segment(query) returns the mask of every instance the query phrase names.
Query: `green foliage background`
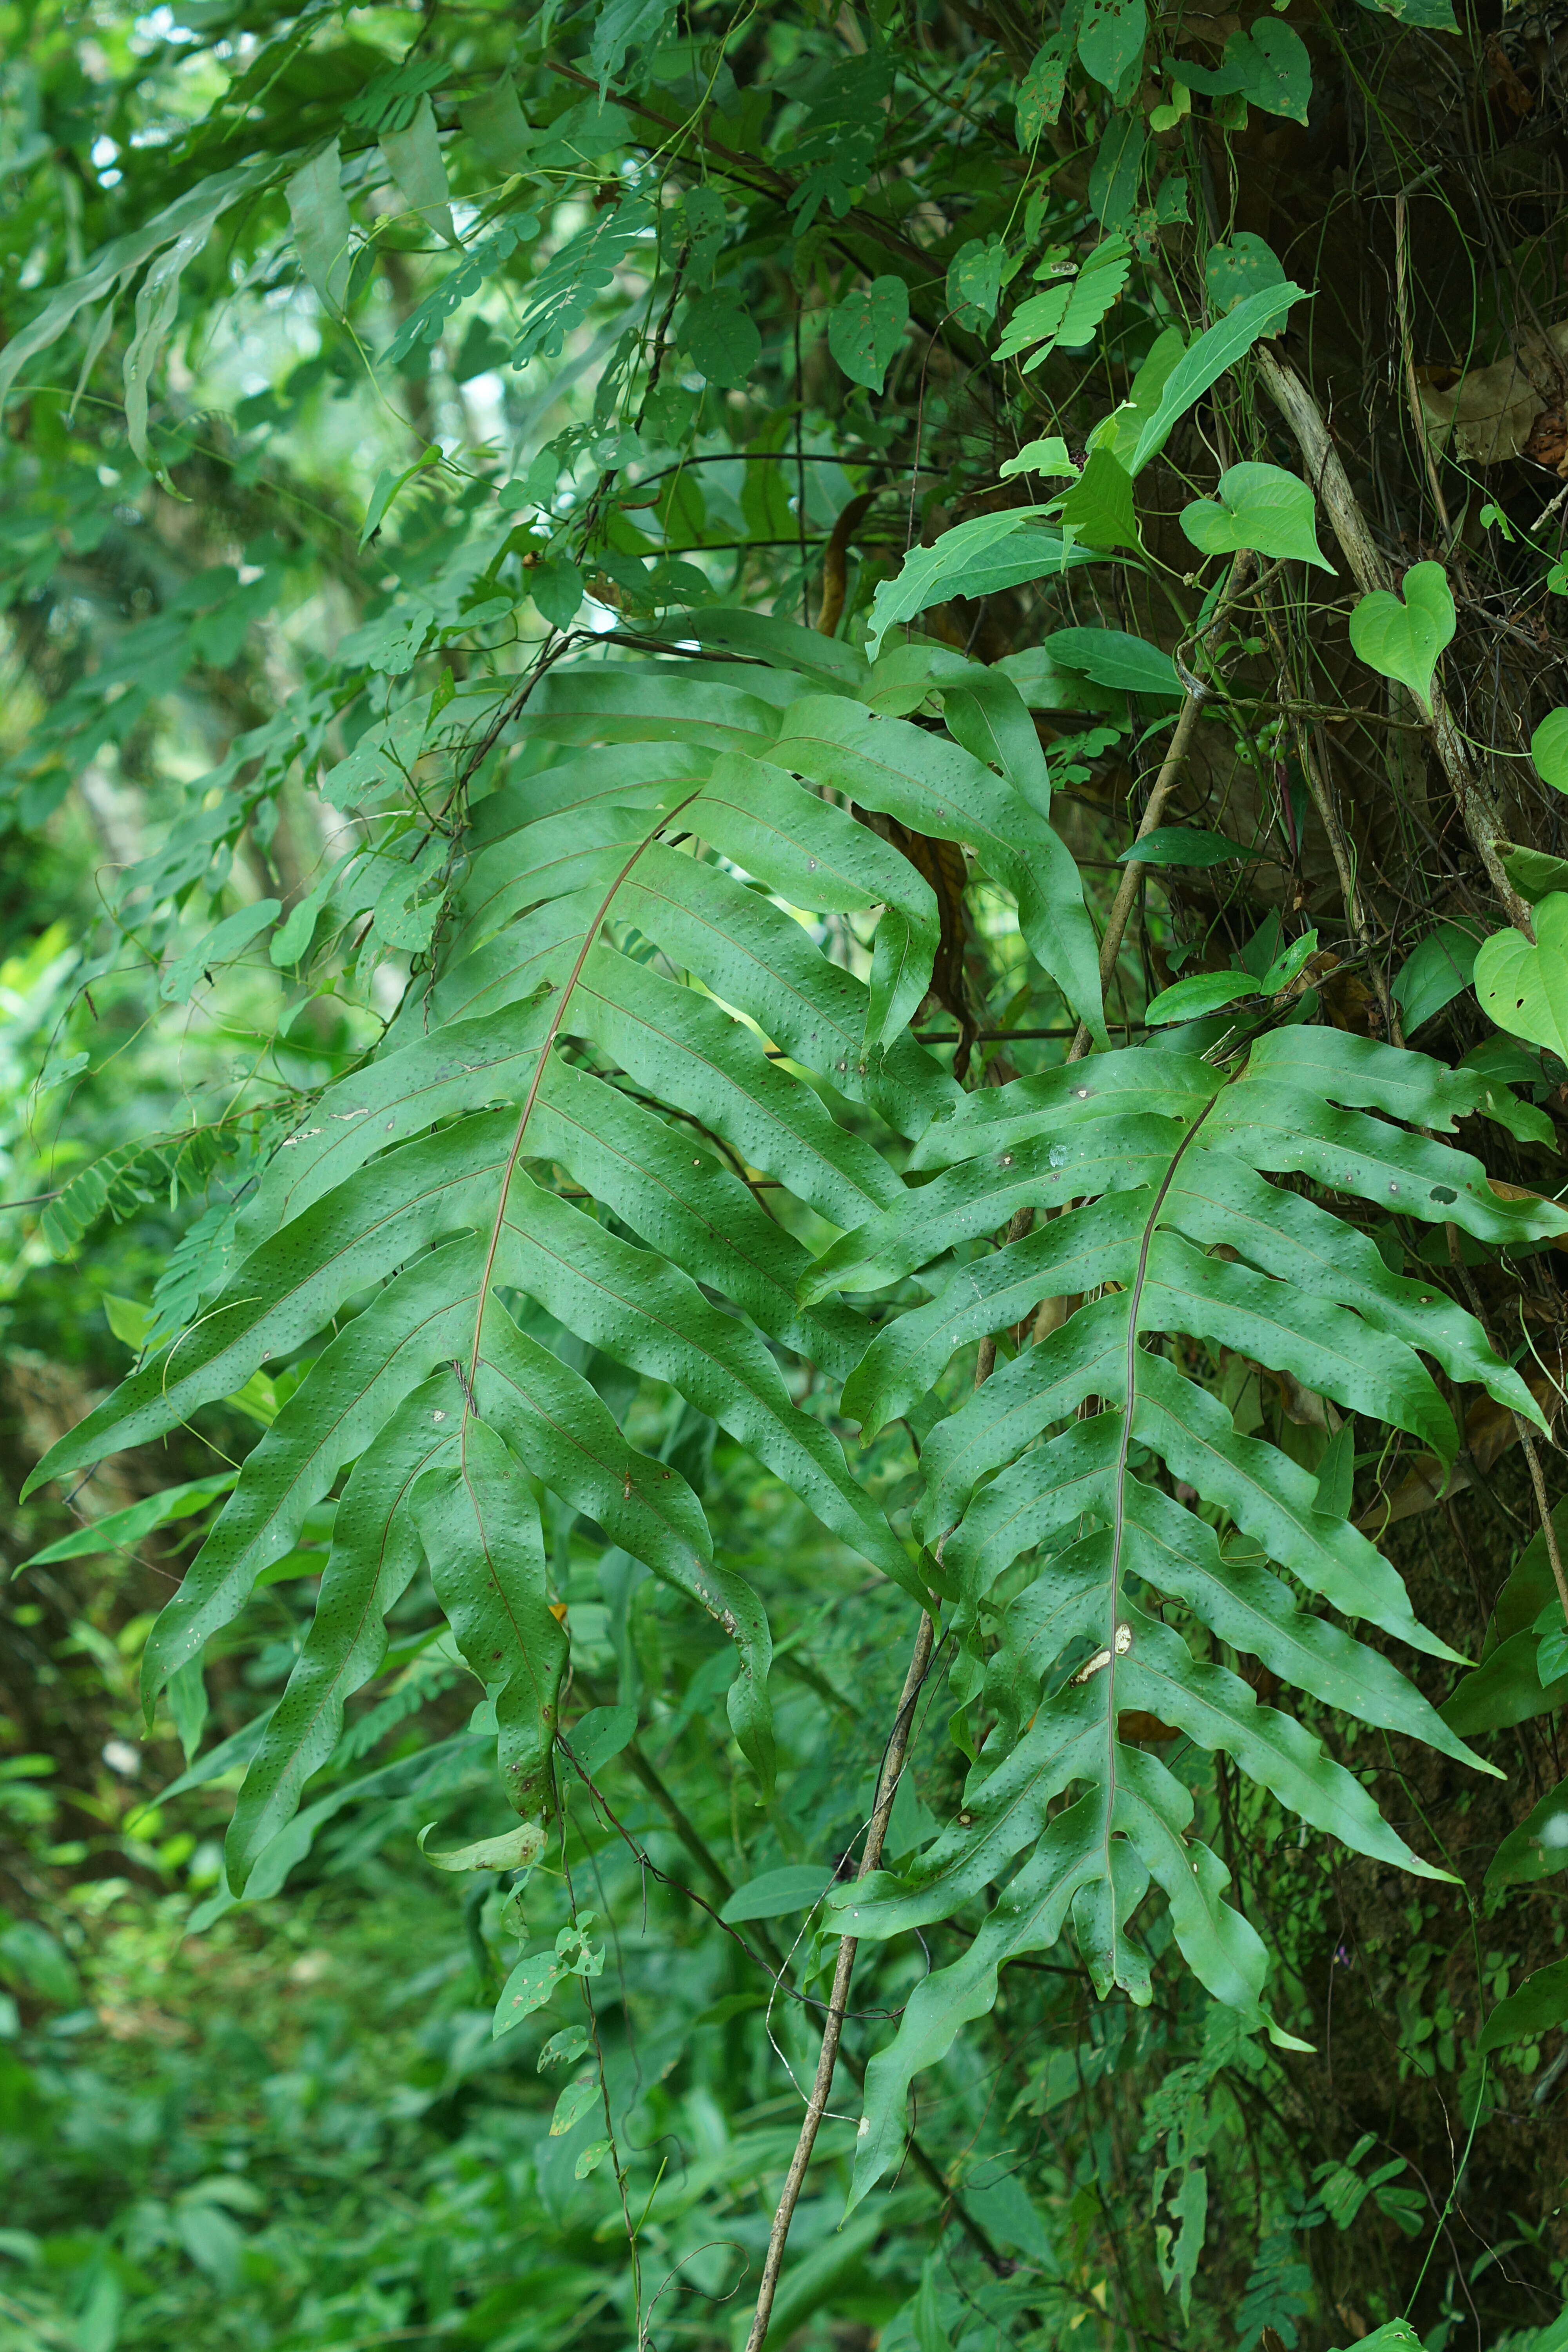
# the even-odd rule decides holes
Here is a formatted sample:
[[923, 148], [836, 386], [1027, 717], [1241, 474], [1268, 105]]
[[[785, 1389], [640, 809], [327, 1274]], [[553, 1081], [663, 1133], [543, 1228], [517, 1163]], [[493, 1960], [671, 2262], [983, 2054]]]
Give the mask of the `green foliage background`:
[[[9, 400], [0, 520], [0, 1139], [5, 1480], [0, 1902], [0, 2347], [743, 2346], [847, 1915], [862, 1940], [841, 2057], [772, 2313], [775, 2348], [1426, 2346], [1559, 2352], [1563, 2336], [1563, 1610], [1539, 1517], [1559, 1494], [1568, 877], [1562, 832], [1561, 37], [1552, 13], [1290, 4], [1242, 16], [1086, 5], [345, 9], [0, 8], [0, 381]], [[940, 1629], [877, 1877], [851, 1886], [921, 1608]], [[353, 1429], [271, 1548], [232, 1532], [359, 1381]], [[391, 1402], [351, 1367], [426, 1293], [447, 1321]], [[513, 1142], [490, 1215], [452, 1177], [485, 1121]], [[412, 1170], [424, 1223], [378, 1257], [364, 1236]], [[465, 1333], [444, 1284], [492, 1235]], [[425, 1484], [395, 1510], [391, 1474], [426, 1424]], [[554, 1408], [586, 1470], [539, 1438]]]

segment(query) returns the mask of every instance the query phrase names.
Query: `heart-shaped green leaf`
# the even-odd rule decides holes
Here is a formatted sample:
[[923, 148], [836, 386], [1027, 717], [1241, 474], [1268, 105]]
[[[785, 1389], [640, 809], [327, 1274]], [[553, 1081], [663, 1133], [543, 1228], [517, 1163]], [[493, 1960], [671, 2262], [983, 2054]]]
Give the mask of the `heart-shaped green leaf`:
[[1415, 565], [1403, 578], [1404, 597], [1382, 589], [1365, 596], [1352, 613], [1349, 630], [1352, 646], [1359, 657], [1380, 675], [1403, 684], [1427, 708], [1437, 658], [1455, 634], [1456, 619], [1453, 600], [1443, 567], [1434, 561]]
[[752, 318], [732, 292], [716, 292], [703, 296], [690, 305], [686, 316], [683, 337], [686, 348], [698, 370], [711, 383], [724, 388], [742, 388], [761, 355], [761, 334]]
[[1568, 709], [1558, 708], [1548, 714], [1531, 734], [1531, 758], [1543, 782], [1568, 794]]
[[1568, 892], [1556, 892], [1542, 900], [1533, 912], [1538, 941], [1533, 947], [1515, 929], [1497, 933], [1481, 946], [1475, 963], [1475, 987], [1481, 1008], [1500, 1027], [1544, 1047], [1568, 1062]]
[[1230, 467], [1219, 480], [1217, 500], [1198, 500], [1183, 509], [1181, 526], [1191, 543], [1205, 554], [1229, 553], [1247, 548], [1269, 558], [1302, 560], [1332, 572], [1317, 543], [1313, 497], [1307, 485], [1280, 467], [1260, 462]]

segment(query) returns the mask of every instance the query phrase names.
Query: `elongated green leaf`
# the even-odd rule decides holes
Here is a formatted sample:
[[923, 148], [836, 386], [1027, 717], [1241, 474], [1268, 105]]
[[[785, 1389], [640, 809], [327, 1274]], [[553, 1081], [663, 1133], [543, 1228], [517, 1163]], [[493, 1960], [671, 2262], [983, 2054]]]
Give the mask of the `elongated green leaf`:
[[1106, 1118], [1143, 1115], [1191, 1124], [1211, 1103], [1222, 1082], [1221, 1074], [1198, 1057], [1162, 1050], [1115, 1052], [968, 1094], [951, 1114], [933, 1124], [910, 1154], [910, 1169], [921, 1171], [954, 1165], [983, 1150], [1001, 1150], [1038, 1136], [1071, 1138], [1073, 1129]]
[[132, 1546], [157, 1528], [194, 1514], [233, 1487], [237, 1475], [231, 1472], [177, 1485], [77, 1528], [17, 1564], [15, 1576], [30, 1568]]
[[420, 1564], [421, 1552], [409, 1499], [419, 1478], [459, 1441], [463, 1400], [458, 1381], [447, 1369], [406, 1396], [358, 1462], [339, 1505], [315, 1613], [305, 1643], [241, 1789], [226, 1843], [228, 1882], [236, 1893], [243, 1893], [258, 1857], [297, 1812], [304, 1785], [337, 1748], [346, 1701], [378, 1673], [387, 1647], [384, 1620]]
[[30, 322], [10, 339], [0, 357], [0, 401], [2, 404], [26, 363], [58, 340], [80, 311], [125, 284], [150, 257], [194, 235], [198, 247], [225, 211], [299, 162], [299, 149], [283, 155], [268, 154], [199, 182], [137, 228], [102, 247], [84, 269], [47, 301]]
[[484, 1255], [477, 1240], [464, 1236], [420, 1257], [321, 1354], [308, 1384], [291, 1397], [247, 1458], [234, 1493], [149, 1637], [142, 1665], [143, 1698], [149, 1711], [161, 1685], [244, 1607], [262, 1572], [291, 1551], [310, 1506], [328, 1493], [341, 1467], [359, 1455], [437, 1363], [458, 1353], [472, 1335]]
[[[450, 950], [454, 961], [474, 951], [518, 910], [584, 889], [606, 890], [619, 871], [652, 845], [664, 822], [663, 810], [600, 804], [564, 811], [530, 824], [478, 856], [457, 898], [458, 923]], [[688, 788], [688, 799], [696, 798], [695, 785]]]
[[879, 1334], [845, 1390], [845, 1411], [861, 1420], [869, 1437], [932, 1386], [935, 1375], [955, 1349], [1033, 1312], [1043, 1297], [1082, 1293], [1093, 1286], [1128, 1277], [1146, 1223], [1152, 1194], [1118, 1192], [1038, 1227], [1026, 1238], [958, 1270], [931, 1304], [900, 1317]]
[[798, 702], [785, 714], [779, 738], [763, 755], [935, 838], [966, 842], [1017, 899], [1021, 927], [1035, 954], [1091, 1031], [1103, 1035], [1097, 953], [1074, 862], [1051, 827], [973, 757], [898, 719], [879, 719], [842, 701], [816, 696]]
[[701, 664], [604, 664], [561, 667], [544, 677], [516, 728], [520, 737], [563, 743], [678, 742], [721, 751], [744, 751], [764, 758], [777, 729], [777, 708], [748, 688], [765, 687], [774, 676], [766, 670], [744, 670], [744, 688]]
[[840, 1307], [815, 1314], [796, 1307], [795, 1286], [809, 1262], [803, 1248], [762, 1209], [750, 1188], [689, 1134], [682, 1135], [616, 1088], [558, 1059], [550, 1066], [541, 1089], [530, 1138], [531, 1152], [560, 1166], [676, 1266], [733, 1300], [763, 1332], [843, 1380], [870, 1341], [864, 1319]]
[[870, 1050], [889, 1044], [912, 1016], [926, 993], [941, 930], [931, 885], [899, 852], [832, 805], [793, 782], [776, 768], [742, 754], [721, 756], [687, 818], [715, 847], [797, 906], [830, 912], [886, 906], [878, 930], [864, 1043]]
[[983, 597], [1037, 579], [1048, 578], [1083, 562], [1100, 560], [1093, 550], [1071, 547], [1056, 526], [1023, 507], [975, 518], [941, 534], [931, 546], [912, 551], [893, 580], [879, 585], [873, 602], [867, 656], [875, 660], [889, 630], [952, 596]]
[[486, 1316], [477, 1391], [479, 1405], [526, 1465], [558, 1495], [602, 1526], [612, 1539], [714, 1617], [736, 1645], [741, 1669], [728, 1696], [730, 1719], [738, 1741], [767, 1791], [773, 1781], [773, 1739], [767, 1682], [772, 1644], [765, 1612], [742, 1577], [714, 1563], [711, 1538], [699, 1500], [678, 1471], [631, 1449], [589, 1383], [516, 1328], [503, 1309], [492, 1304]]
[[569, 810], [585, 810], [600, 803], [629, 808], [651, 803], [663, 793], [669, 803], [685, 799], [684, 786], [700, 787], [714, 764], [714, 755], [704, 747], [673, 741], [656, 744], [616, 744], [601, 749], [570, 752], [561, 763], [547, 769], [510, 772], [498, 788], [477, 804], [468, 829], [466, 846], [474, 860], [507, 835]]
[[1260, 337], [1275, 331], [1294, 303], [1306, 299], [1305, 290], [1289, 280], [1265, 288], [1247, 298], [1197, 338], [1177, 362], [1165, 381], [1157, 407], [1142, 428], [1128, 469], [1135, 476], [1160, 452], [1175, 424], [1227, 369], [1245, 354]]
[[1163, 1179], [1182, 1129], [1171, 1118], [1135, 1116], [1108, 1118], [1066, 1129], [1060, 1140], [1037, 1137], [958, 1164], [931, 1183], [912, 1188], [893, 1208], [834, 1244], [801, 1280], [800, 1296], [808, 1302], [819, 1299], [834, 1289], [868, 1291], [892, 1283], [957, 1245], [995, 1233], [1022, 1207], [1043, 1214], [1089, 1196], [1156, 1185]]
[[616, 898], [616, 911], [663, 948], [673, 963], [696, 971], [721, 999], [749, 1014], [764, 1033], [804, 1066], [819, 1071], [843, 1093], [876, 1102], [903, 1132], [916, 1132], [953, 1098], [954, 1089], [935, 1064], [907, 1043], [891, 1057], [868, 1053], [869, 1006], [864, 983], [821, 954], [796, 919], [723, 873], [656, 844], [637, 862]]
[[1154, 1447], [1173, 1475], [1221, 1507], [1267, 1554], [1348, 1617], [1363, 1617], [1402, 1640], [1436, 1656], [1455, 1660], [1458, 1654], [1415, 1619], [1401, 1579], [1368, 1539], [1346, 1520], [1331, 1518], [1317, 1508], [1318, 1481], [1271, 1444], [1237, 1434], [1226, 1410], [1210, 1393], [1184, 1378], [1168, 1361], [1150, 1353], [1141, 1366], [1134, 1433]]
[[568, 1645], [550, 1603], [538, 1510], [521, 1468], [496, 1432], [469, 1412], [461, 1419], [459, 1443], [451, 1464], [426, 1468], [412, 1493], [412, 1506], [438, 1599], [468, 1665], [495, 1696], [500, 1778], [512, 1808], [526, 1821], [554, 1811], [550, 1762], [557, 1722], [558, 1693]]
[[429, 97], [421, 94], [409, 119], [396, 127], [384, 126], [379, 135], [382, 151], [409, 209], [418, 215], [424, 226], [433, 229], [450, 245], [460, 246], [450, 208], [446, 172]]
[[884, 1517], [850, 1477], [837, 1439], [791, 1403], [774, 1360], [751, 1330], [710, 1306], [695, 1284], [658, 1259], [615, 1238], [580, 1211], [519, 1177], [509, 1192], [503, 1234], [508, 1278], [527, 1290], [563, 1323], [617, 1359], [671, 1383], [784, 1477], [823, 1523], [893, 1580], [921, 1596], [919, 1580]]
[[345, 306], [353, 256], [351, 249], [352, 222], [342, 187], [342, 165], [339, 142], [336, 139], [316, 154], [287, 183], [287, 200], [301, 267], [313, 290], [328, 310], [341, 315]]
[[144, 1367], [56, 1446], [37, 1467], [36, 1478], [56, 1477], [174, 1426], [202, 1404], [234, 1393], [270, 1356], [287, 1354], [316, 1335], [348, 1297], [445, 1236], [491, 1215], [510, 1156], [516, 1119], [505, 1112], [481, 1116], [402, 1147], [330, 1193], [250, 1256], [217, 1307], [184, 1341]]
[[837, 1125], [817, 1097], [769, 1059], [762, 1044], [710, 999], [599, 947], [586, 960], [573, 1003], [573, 1024], [590, 1035], [637, 1081], [659, 1098], [691, 1113], [737, 1150], [748, 1165], [780, 1179], [837, 1226], [861, 1223], [868, 1208], [884, 1206], [899, 1188], [887, 1162], [866, 1142]]
[[1091, 1304], [1010, 1362], [999, 1367], [952, 1418], [939, 1423], [927, 1439], [922, 1454], [924, 1490], [915, 1513], [916, 1532], [939, 1553], [980, 1480], [1013, 1459], [1049, 1424], [1077, 1409], [1086, 1397], [1111, 1390], [1125, 1361], [1128, 1336], [1128, 1309], [1125, 1294], [1117, 1291]]

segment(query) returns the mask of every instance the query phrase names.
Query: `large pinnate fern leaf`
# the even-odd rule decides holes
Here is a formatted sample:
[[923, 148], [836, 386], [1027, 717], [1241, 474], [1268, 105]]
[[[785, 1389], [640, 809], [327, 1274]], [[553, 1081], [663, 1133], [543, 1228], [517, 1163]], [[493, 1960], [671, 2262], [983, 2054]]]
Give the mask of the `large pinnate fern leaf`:
[[[914, 1166], [942, 1171], [830, 1248], [801, 1286], [806, 1300], [922, 1277], [932, 1297], [883, 1326], [846, 1388], [846, 1406], [874, 1428], [923, 1397], [955, 1347], [1008, 1326], [1030, 1328], [1046, 1301], [1073, 1305], [927, 1438], [920, 1524], [952, 1596], [956, 1689], [991, 1718], [958, 1818], [904, 1884], [885, 1874], [836, 1896], [847, 1931], [881, 1940], [962, 1912], [1027, 1853], [963, 1957], [917, 1987], [894, 2044], [872, 2063], [855, 2175], [858, 2199], [897, 2158], [908, 2084], [994, 1996], [996, 1969], [1016, 1954], [1055, 1942], [1070, 1920], [1097, 1985], [1149, 1999], [1149, 1965], [1126, 1927], [1152, 1881], [1166, 1893], [1175, 1942], [1209, 1990], [1264, 2025], [1262, 1947], [1223, 1900], [1226, 1872], [1191, 1832], [1192, 1798], [1164, 1765], [1119, 1737], [1129, 1710], [1230, 1759], [1300, 1820], [1356, 1851], [1434, 1876], [1383, 1819], [1367, 1791], [1289, 1711], [1267, 1706], [1215, 1653], [1247, 1655], [1312, 1702], [1478, 1762], [1390, 1661], [1302, 1606], [1269, 1560], [1335, 1607], [1430, 1652], [1453, 1655], [1415, 1621], [1399, 1579], [1361, 1533], [1318, 1508], [1314, 1481], [1275, 1446], [1237, 1433], [1230, 1413], [1183, 1368], [1184, 1340], [1237, 1353], [1413, 1435], [1451, 1461], [1458, 1434], [1422, 1355], [1529, 1416], [1524, 1383], [1495, 1358], [1478, 1325], [1434, 1287], [1397, 1276], [1343, 1213], [1268, 1177], [1305, 1173], [1331, 1199], [1367, 1202], [1498, 1243], [1561, 1230], [1559, 1211], [1500, 1200], [1476, 1160], [1435, 1139], [1479, 1097], [1468, 1075], [1334, 1032], [1288, 1026], [1224, 1067], [1167, 1049], [1115, 1054], [968, 1097], [917, 1142]], [[1008, 1575], [1026, 1553], [1036, 1562], [1026, 1582]], [[1003, 1246], [965, 1255], [1005, 1228]]]
[[[1337, 1622], [1358, 1619], [1438, 1657], [1393, 1570], [1282, 1451], [1237, 1431], [1203, 1377], [1221, 1350], [1246, 1357], [1451, 1457], [1458, 1438], [1427, 1360], [1538, 1421], [1531, 1397], [1468, 1317], [1434, 1287], [1395, 1276], [1355, 1219], [1358, 1202], [1502, 1242], [1563, 1230], [1559, 1211], [1494, 1198], [1478, 1164], [1443, 1141], [1479, 1084], [1424, 1059], [1304, 1026], [1282, 1028], [1222, 1065], [1160, 1045], [968, 1094], [907, 1032], [930, 981], [940, 923], [928, 883], [858, 812], [960, 846], [1014, 903], [1026, 946], [1102, 1043], [1095, 947], [1073, 863], [1048, 824], [1049, 783], [1032, 720], [1009, 682], [942, 650], [904, 646], [875, 665], [788, 625], [734, 613], [701, 623], [711, 659], [600, 657], [551, 671], [515, 723], [515, 766], [474, 813], [432, 970], [417, 979], [377, 1055], [321, 1095], [279, 1147], [238, 1223], [234, 1276], [206, 1310], [54, 1450], [37, 1475], [59, 1476], [164, 1432], [270, 1364], [306, 1366], [148, 1643], [147, 1701], [229, 1621], [344, 1475], [314, 1626], [240, 1792], [229, 1841], [230, 1884], [240, 1889], [338, 1742], [346, 1703], [382, 1666], [385, 1615], [423, 1559], [464, 1656], [493, 1697], [504, 1788], [526, 1816], [549, 1810], [554, 1713], [566, 1650], [538, 1528], [537, 1489], [549, 1488], [720, 1624], [736, 1649], [730, 1723], [764, 1785], [773, 1770], [766, 1616], [744, 1581], [718, 1565], [700, 1500], [674, 1468], [633, 1448], [592, 1385], [527, 1330], [524, 1301], [712, 1417], [868, 1563], [946, 1619], [959, 1702], [984, 1730], [962, 1811], [905, 1883], [883, 1874], [844, 1895], [845, 1925], [868, 1940], [972, 1912], [1005, 1879], [963, 1959], [926, 1979], [869, 2078], [857, 2194], [895, 2154], [908, 2084], [988, 2001], [1006, 1959], [1072, 1931], [1101, 1987], [1149, 1997], [1132, 1914], [1157, 1885], [1181, 1952], [1214, 1994], [1263, 2022], [1264, 1958], [1170, 1768], [1118, 1737], [1129, 1709], [1217, 1752], [1318, 1831], [1398, 1865], [1430, 1874], [1294, 1711], [1264, 1705], [1226, 1659], [1251, 1660], [1317, 1707], [1468, 1753], [1394, 1664]], [[920, 1409], [922, 1491], [909, 1525], [890, 1525], [825, 1420], [791, 1392], [791, 1360], [868, 1431]], [[1002, 1360], [987, 1383], [935, 1424], [955, 1357], [1002, 1334]], [[816, 1259], [759, 1200], [759, 1177], [841, 1236]], [[847, 920], [874, 932], [858, 974], [824, 948]]]
[[[313, 1630], [241, 1794], [228, 1850], [237, 1887], [335, 1746], [347, 1701], [381, 1666], [385, 1617], [423, 1553], [464, 1654], [496, 1692], [504, 1780], [522, 1811], [544, 1811], [562, 1637], [550, 1606], [530, 1479], [543, 1481], [719, 1621], [737, 1646], [730, 1718], [760, 1776], [771, 1773], [766, 1619], [742, 1580], [716, 1568], [700, 1506], [679, 1475], [628, 1448], [590, 1386], [521, 1330], [505, 1300], [521, 1292], [619, 1361], [667, 1383], [740, 1439], [854, 1549], [924, 1601], [916, 1554], [851, 1475], [837, 1437], [793, 1402], [777, 1351], [805, 1359], [840, 1384], [865, 1353], [870, 1328], [837, 1300], [803, 1307], [795, 1294], [810, 1261], [746, 1181], [759, 1171], [841, 1230], [900, 1201], [894, 1147], [963, 1102], [952, 1078], [903, 1033], [927, 989], [939, 929], [931, 889], [908, 860], [811, 784], [812, 760], [780, 760], [780, 725], [833, 685], [880, 764], [864, 803], [919, 818], [936, 778], [947, 798], [931, 820], [1017, 882], [1070, 982], [1071, 1003], [1099, 1026], [1092, 939], [1073, 866], [1042, 817], [971, 750], [868, 709], [872, 673], [779, 633], [811, 666], [602, 661], [552, 673], [520, 724], [526, 770], [480, 805], [448, 916], [441, 967], [416, 990], [379, 1056], [323, 1095], [279, 1150], [239, 1222], [237, 1271], [208, 1314], [131, 1379], [49, 1458], [47, 1476], [160, 1433], [268, 1366], [321, 1349], [263, 1442], [148, 1646], [147, 1697], [234, 1615], [351, 1464]], [[829, 959], [780, 901], [826, 916], [879, 912], [868, 982]], [[1039, 747], [1015, 688], [957, 664], [1020, 759]], [[1044, 857], [1044, 881], [1018, 864], [1018, 834]], [[884, 1143], [833, 1109], [862, 1104]], [[369, 1290], [374, 1296], [323, 1348], [321, 1336]], [[538, 746], [569, 747], [541, 770]]]

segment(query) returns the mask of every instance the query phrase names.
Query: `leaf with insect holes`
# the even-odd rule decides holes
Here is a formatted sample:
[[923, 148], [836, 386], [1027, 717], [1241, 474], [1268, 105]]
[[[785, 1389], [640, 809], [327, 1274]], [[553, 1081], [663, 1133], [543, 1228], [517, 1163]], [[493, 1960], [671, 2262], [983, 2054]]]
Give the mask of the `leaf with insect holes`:
[[1537, 942], [1532, 946], [1518, 930], [1499, 931], [1484, 941], [1475, 957], [1474, 983], [1480, 1008], [1501, 1028], [1568, 1060], [1568, 892], [1555, 891], [1538, 901], [1532, 912]]
[[1077, 42], [1079, 57], [1087, 72], [1108, 90], [1116, 91], [1134, 65], [1142, 58], [1147, 34], [1147, 16], [1143, 0], [1086, 0], [1079, 20]]
[[571, 2130], [594, 2105], [599, 2097], [599, 2081], [596, 2074], [567, 2084], [559, 2095], [549, 2127], [549, 2137], [562, 2137]]
[[574, 2063], [587, 2052], [590, 2046], [590, 2036], [586, 2028], [579, 2025], [563, 2030], [551, 2037], [541, 2049], [536, 2063], [536, 2071], [543, 2073], [554, 2067]]
[[887, 369], [903, 339], [910, 314], [908, 289], [902, 278], [890, 275], [879, 276], [868, 287], [857, 289], [843, 298], [829, 315], [827, 341], [832, 355], [849, 380], [880, 394]]
[[1229, 467], [1220, 478], [1216, 500], [1195, 500], [1182, 510], [1181, 528], [1192, 544], [1205, 554], [1230, 553], [1247, 548], [1269, 558], [1305, 561], [1331, 572], [1317, 541], [1313, 497], [1308, 486], [1278, 466], [1248, 463]]
[[1405, 685], [1425, 709], [1428, 704], [1437, 659], [1453, 636], [1457, 624], [1453, 598], [1443, 566], [1433, 561], [1414, 565], [1404, 576], [1401, 594], [1379, 589], [1363, 597], [1351, 613], [1350, 627], [1351, 643], [1359, 657], [1380, 675]]
[[508, 1832], [457, 1849], [438, 1853], [428, 1848], [425, 1842], [435, 1826], [432, 1822], [420, 1831], [416, 1843], [420, 1852], [437, 1869], [447, 1873], [528, 1870], [544, 1849], [544, 1832], [534, 1823], [525, 1822]]
[[1020, 148], [1033, 149], [1047, 130], [1058, 121], [1066, 91], [1067, 72], [1071, 52], [1068, 36], [1058, 32], [1049, 37], [1037, 54], [1018, 87], [1016, 101], [1016, 135]]

